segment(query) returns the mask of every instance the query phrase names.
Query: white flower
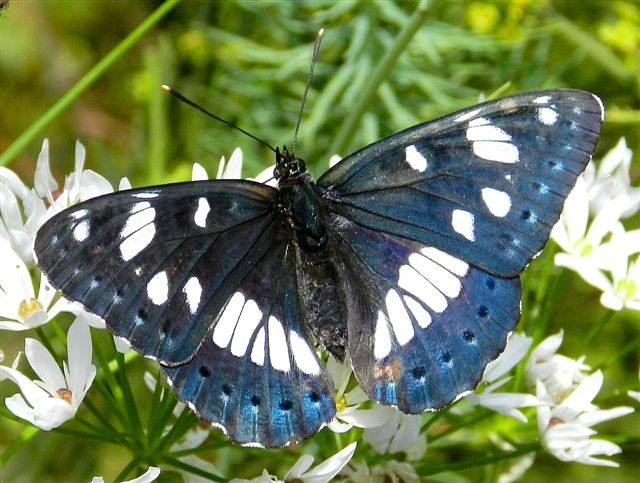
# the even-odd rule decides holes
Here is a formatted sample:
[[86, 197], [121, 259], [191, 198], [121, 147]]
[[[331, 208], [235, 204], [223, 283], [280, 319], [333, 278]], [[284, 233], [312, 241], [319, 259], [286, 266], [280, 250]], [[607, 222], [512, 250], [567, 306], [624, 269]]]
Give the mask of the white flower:
[[216, 178], [219, 179], [242, 179], [241, 173], [243, 161], [243, 154], [240, 148], [235, 148], [230, 157], [228, 162], [225, 166], [225, 160], [224, 155], [220, 161]]
[[[216, 179], [244, 179], [241, 174], [243, 162], [243, 154], [240, 148], [235, 148], [227, 163], [224, 156], [221, 157], [216, 175]], [[271, 165], [258, 174], [255, 178], [245, 178], [272, 186], [276, 186], [276, 181], [273, 175], [275, 165]], [[194, 163], [192, 170], [192, 180], [208, 180], [209, 177], [205, 168], [198, 163]]]
[[355, 451], [357, 443], [354, 442], [349, 445], [317, 466], [312, 471], [308, 471], [315, 459], [309, 455], [302, 455], [287, 472], [282, 480], [273, 477], [264, 469], [262, 475], [251, 480], [239, 479], [232, 479], [230, 483], [266, 483], [292, 481], [298, 481], [306, 483], [321, 483], [330, 482], [344, 467], [351, 459]]
[[556, 353], [562, 343], [563, 337], [563, 331], [544, 339], [532, 352], [526, 365], [525, 376], [529, 387], [536, 390], [538, 380], [545, 385], [547, 391], [555, 401], [559, 401], [580, 382], [587, 376], [586, 372], [590, 370], [589, 366], [584, 363], [584, 356], [575, 360]]
[[344, 363], [339, 363], [331, 354], [328, 359], [326, 367], [333, 380], [336, 391], [335, 397], [337, 409], [337, 415], [329, 422], [328, 426], [333, 432], [344, 433], [354, 427], [366, 428], [379, 426], [387, 422], [394, 412], [394, 408], [380, 405], [374, 402], [372, 407], [368, 409], [360, 409], [361, 405], [370, 399], [358, 384], [345, 395], [345, 391], [351, 378], [352, 370], [350, 359], [346, 357]]
[[627, 147], [625, 139], [621, 138], [615, 147], [610, 150], [598, 164], [598, 169], [592, 161], [585, 170], [584, 177], [588, 187], [591, 212], [598, 213], [606, 206], [612, 203], [620, 203], [623, 207], [621, 217], [630, 217], [640, 209], [640, 187], [632, 187], [630, 183], [630, 167], [632, 155], [632, 151]]
[[606, 238], [612, 234], [624, 233], [624, 228], [619, 219], [623, 210], [620, 204], [614, 203], [608, 204], [601, 209], [591, 223], [589, 223], [589, 202], [587, 186], [583, 178], [579, 177], [574, 188], [565, 202], [564, 209], [558, 222], [552, 229], [551, 237], [560, 247], [564, 252], [556, 255], [555, 260], [556, 265], [567, 266], [581, 274], [584, 271], [598, 269], [607, 264], [607, 261], [603, 262], [597, 257], [600, 253], [598, 249]]
[[[77, 140], [75, 150], [75, 170], [66, 177], [63, 190], [55, 199], [51, 190], [39, 194], [47, 199], [50, 205], [48, 212], [48, 217], [52, 216], [56, 213], [70, 206], [97, 196], [113, 192], [113, 188], [107, 179], [93, 171], [84, 168], [85, 157], [86, 151], [83, 145]], [[41, 154], [46, 156], [47, 170], [48, 168], [48, 144], [45, 140]]]
[[49, 143], [45, 138], [36, 165], [33, 189], [27, 187], [14, 172], [4, 167], [0, 167], [0, 238], [8, 241], [24, 262], [30, 264], [35, 261], [33, 257], [32, 246], [37, 231], [44, 222], [54, 214], [71, 205], [90, 198], [114, 191], [108, 181], [100, 175], [90, 170], [84, 170], [85, 150], [80, 142], [76, 142], [75, 157], [75, 170], [66, 179], [63, 191], [56, 196], [53, 195], [58, 186], [50, 171], [49, 162]]
[[[37, 196], [36, 192], [25, 185], [14, 172], [4, 167], [0, 167], [0, 238], [8, 242], [24, 262], [29, 263], [33, 262], [31, 247], [36, 232], [46, 218], [46, 207], [44, 202]], [[41, 184], [38, 178], [41, 176], [36, 168], [36, 183]]]
[[601, 410], [591, 402], [602, 386], [603, 378], [601, 371], [597, 371], [582, 380], [564, 399], [558, 402], [547, 390], [543, 382], [537, 381], [537, 397], [548, 404], [538, 406], [538, 427], [543, 447], [554, 456], [563, 461], [573, 461], [587, 464], [616, 467], [620, 465], [612, 461], [594, 457], [602, 455], [610, 456], [621, 452], [621, 448], [609, 441], [589, 438], [598, 433], [590, 428], [596, 424], [632, 413], [634, 408], [622, 406], [607, 410]]
[[537, 398], [531, 394], [521, 393], [501, 393], [495, 391], [511, 380], [512, 377], [503, 377], [517, 364], [525, 357], [533, 339], [521, 334], [514, 333], [510, 337], [503, 353], [496, 359], [488, 364], [484, 372], [482, 381], [478, 388], [483, 388], [482, 392], [472, 392], [466, 398], [471, 405], [481, 405], [491, 410], [514, 418], [526, 424], [527, 418], [517, 408], [534, 406], [538, 404]]
[[[599, 171], [591, 164], [577, 182], [566, 202], [560, 219], [550, 235], [565, 253], [557, 253], [554, 260], [556, 265], [568, 268], [576, 272], [588, 283], [602, 290], [601, 304], [616, 311], [624, 307], [640, 310], [640, 289], [637, 284], [638, 276], [637, 262], [629, 258], [640, 251], [640, 230], [626, 231], [619, 218], [630, 216], [640, 210], [640, 188], [630, 187], [629, 169], [631, 153], [622, 139], [614, 149], [607, 154], [600, 164]], [[589, 224], [589, 205], [596, 214]]]
[[43, 430], [49, 430], [59, 426], [74, 416], [95, 376], [96, 368], [91, 362], [92, 347], [88, 323], [79, 315], [69, 329], [67, 338], [68, 356], [68, 363], [64, 363], [64, 373], [59, 368], [54, 358], [40, 342], [29, 338], [25, 339], [25, 354], [33, 370], [41, 380], [32, 381], [14, 368], [0, 366], [0, 380], [7, 378], [13, 380], [19, 387], [21, 392], [5, 399], [6, 407], [17, 416], [26, 420]]
[[39, 326], [47, 322], [61, 311], [69, 309], [71, 304], [62, 298], [54, 302], [55, 290], [48, 282], [41, 272], [38, 293], [36, 297], [32, 279], [26, 266], [22, 259], [13, 249], [7, 240], [0, 238], [0, 330], [22, 331]]
[[613, 310], [620, 310], [624, 307], [635, 310], [640, 310], [640, 257], [634, 254], [640, 252], [640, 230], [631, 230], [613, 237], [600, 248], [601, 258], [608, 261], [607, 271], [611, 275], [603, 277], [592, 274], [591, 284], [603, 291], [600, 300], [602, 305]]
[[590, 427], [598, 423], [628, 414], [634, 410], [629, 407], [619, 407], [607, 410], [601, 410], [591, 402], [599, 391], [604, 380], [601, 371], [588, 375], [589, 366], [585, 365], [582, 358], [575, 360], [556, 354], [564, 336], [561, 332], [544, 340], [534, 349], [527, 364], [526, 375], [529, 384], [535, 385], [537, 397], [541, 403], [537, 408], [538, 429], [543, 447], [550, 453], [562, 461], [575, 461], [587, 464], [617, 466], [614, 462], [593, 457], [600, 455], [610, 456], [621, 451], [617, 445], [604, 440], [589, 438], [597, 433]]
[[425, 453], [427, 446], [427, 439], [426, 435], [421, 435], [420, 431], [422, 423], [420, 415], [405, 414], [394, 408], [392, 415], [384, 424], [371, 428], [365, 428], [363, 435], [363, 440], [370, 444], [378, 453], [382, 454], [387, 453], [391, 454], [399, 452], [405, 452], [410, 460], [416, 460], [421, 458]]
[[[131, 480], [127, 480], [120, 483], [146, 483], [151, 482], [156, 480], [160, 474], [160, 469], [156, 467], [150, 466], [148, 470], [142, 475], [138, 477]], [[90, 483], [104, 483], [104, 477], [93, 477]]]
[[356, 463], [352, 463], [344, 469], [343, 473], [347, 476], [347, 481], [355, 483], [417, 483], [420, 481], [414, 467], [409, 463], [390, 460], [383, 464], [369, 467], [366, 462]]

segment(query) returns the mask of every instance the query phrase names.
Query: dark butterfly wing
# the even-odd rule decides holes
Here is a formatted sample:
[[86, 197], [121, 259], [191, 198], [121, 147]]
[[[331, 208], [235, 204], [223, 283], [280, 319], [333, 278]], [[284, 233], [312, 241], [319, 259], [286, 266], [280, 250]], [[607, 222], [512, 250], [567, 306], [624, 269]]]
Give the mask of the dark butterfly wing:
[[562, 90], [522, 94], [486, 103], [408, 129], [368, 146], [341, 161], [317, 181], [331, 218], [330, 227], [356, 286], [357, 314], [348, 320], [348, 346], [357, 378], [371, 398], [412, 413], [443, 407], [476, 386], [487, 364], [502, 351], [519, 318], [520, 290], [518, 275], [545, 244], [563, 206], [566, 197], [590, 158], [601, 126], [603, 109], [598, 98], [582, 91]]
[[216, 324], [208, 333], [201, 349], [190, 362], [174, 367], [163, 367], [175, 392], [204, 419], [222, 428], [229, 437], [240, 444], [276, 447], [311, 436], [332, 418], [335, 413], [332, 383], [309, 341], [312, 340], [301, 323], [303, 319], [296, 281], [294, 260], [289, 246], [277, 242], [241, 282], [225, 306]]
[[397, 406], [404, 413], [418, 413], [428, 409], [439, 409], [476, 387], [487, 364], [503, 350], [508, 336], [519, 320], [520, 278], [502, 278], [489, 274], [435, 248], [404, 238], [363, 227], [334, 214], [333, 222], [336, 245], [345, 259], [349, 260], [350, 274], [354, 282], [356, 306], [348, 323], [348, 347], [356, 377], [367, 394], [379, 403]]
[[603, 106], [597, 96], [578, 90], [555, 90], [521, 94], [481, 104], [405, 130], [364, 148], [341, 161], [319, 179], [318, 185], [331, 201], [331, 210], [372, 229], [412, 239], [446, 252], [488, 272], [505, 276], [516, 276], [544, 245], [561, 211], [566, 197], [589, 160], [598, 138], [603, 116]]
[[311, 436], [335, 414], [332, 383], [309, 342], [311, 339], [302, 323], [303, 317], [297, 291], [295, 262], [289, 252], [288, 235], [276, 213], [277, 191], [269, 186], [240, 181], [204, 181], [125, 191], [93, 199], [73, 207], [51, 218], [38, 233], [35, 246], [39, 263], [55, 287], [101, 317], [116, 334], [126, 338], [140, 352], [159, 360], [176, 394], [204, 419], [225, 431], [231, 439], [241, 444], [274, 447]]
[[114, 333], [127, 339], [135, 349], [164, 363], [177, 363], [190, 359], [197, 350], [235, 288], [270, 247], [281, 225], [274, 221], [273, 200], [277, 191], [267, 186], [249, 182], [224, 180], [183, 183], [150, 188], [124, 191], [92, 199], [67, 209], [48, 220], [38, 232], [35, 241], [35, 251], [39, 264], [53, 285], [66, 296], [103, 318]]

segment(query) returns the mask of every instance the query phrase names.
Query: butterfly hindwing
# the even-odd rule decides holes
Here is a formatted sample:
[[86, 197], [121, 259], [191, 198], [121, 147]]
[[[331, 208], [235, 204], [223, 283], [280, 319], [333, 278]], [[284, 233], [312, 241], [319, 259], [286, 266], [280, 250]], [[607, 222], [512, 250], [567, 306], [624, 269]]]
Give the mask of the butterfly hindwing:
[[162, 362], [175, 363], [191, 358], [239, 281], [271, 244], [281, 225], [274, 221], [273, 200], [275, 189], [256, 183], [226, 180], [185, 183], [119, 192], [92, 199], [57, 214], [39, 230], [34, 244], [38, 262], [49, 279], [65, 296], [82, 304], [89, 310], [103, 318], [116, 334], [127, 339], [137, 350]]
[[332, 383], [319, 359], [307, 330], [302, 324], [303, 317], [297, 287], [294, 255], [286, 243], [276, 243], [239, 284], [206, 337], [198, 354], [189, 362], [173, 367], [163, 367], [174, 391], [204, 419], [223, 429], [229, 437], [241, 444], [276, 447], [311, 436], [332, 418], [335, 413]]
[[508, 336], [519, 320], [520, 288], [519, 278], [500, 278], [474, 267], [433, 247], [427, 247], [417, 242], [366, 228], [336, 216], [334, 220], [336, 243], [349, 261], [351, 276], [355, 281], [357, 306], [348, 323], [348, 346], [356, 376], [364, 390], [373, 399], [383, 404], [395, 405], [404, 413], [418, 413], [428, 409], [440, 409], [476, 386], [481, 378], [486, 364], [497, 357], [504, 348]]
[[599, 134], [603, 112], [599, 99], [587, 92], [572, 90], [558, 90], [520, 94], [481, 104], [402, 131], [364, 148], [341, 161], [318, 180], [318, 186], [325, 191], [334, 211], [369, 228], [409, 238], [437, 248], [489, 272], [506, 276], [516, 276], [542, 248], [560, 214], [566, 197], [589, 160]]

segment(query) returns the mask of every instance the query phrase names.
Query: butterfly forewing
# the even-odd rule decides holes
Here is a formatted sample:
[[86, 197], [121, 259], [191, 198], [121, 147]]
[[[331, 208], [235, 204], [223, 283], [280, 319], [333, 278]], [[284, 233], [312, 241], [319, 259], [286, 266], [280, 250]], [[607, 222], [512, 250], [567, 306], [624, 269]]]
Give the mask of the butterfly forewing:
[[275, 189], [257, 183], [226, 181], [205, 181], [126, 191], [95, 198], [57, 214], [39, 230], [34, 244], [38, 262], [53, 285], [67, 297], [80, 303], [103, 319], [116, 334], [129, 340], [134, 348], [165, 363], [177, 363], [191, 358], [202, 342], [205, 335], [240, 279], [250, 271], [255, 260], [262, 256], [282, 225], [274, 221], [273, 204]]
[[190, 362], [174, 367], [163, 367], [174, 390], [204, 419], [223, 429], [233, 440], [241, 444], [276, 447], [311, 436], [332, 418], [335, 413], [332, 384], [317, 355], [307, 328], [302, 325], [303, 316], [297, 288], [293, 253], [283, 241], [277, 241], [240, 283], [222, 311], [219, 318], [206, 336], [201, 349]]
[[364, 148], [341, 161], [318, 180], [318, 184], [331, 200], [331, 209], [370, 228], [416, 240], [449, 253], [489, 272], [507, 276], [517, 275], [542, 248], [560, 214], [566, 197], [590, 158], [599, 134], [603, 112], [599, 99], [589, 93], [573, 90], [559, 90], [520, 94], [482, 104], [405, 130]]

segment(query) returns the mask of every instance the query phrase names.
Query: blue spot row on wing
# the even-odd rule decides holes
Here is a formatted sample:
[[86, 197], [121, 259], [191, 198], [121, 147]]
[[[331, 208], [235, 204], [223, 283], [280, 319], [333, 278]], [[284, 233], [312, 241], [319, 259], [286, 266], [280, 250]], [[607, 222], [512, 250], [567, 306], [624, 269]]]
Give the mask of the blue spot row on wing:
[[292, 440], [298, 440], [311, 436], [335, 414], [333, 391], [323, 380], [300, 373], [294, 378], [291, 373], [285, 373], [266, 366], [257, 366], [247, 357], [237, 358], [216, 346], [209, 337], [195, 357], [187, 363], [175, 367], [161, 366], [179, 399], [190, 403], [201, 418], [223, 428], [227, 435], [240, 444], [256, 444], [269, 447], [284, 446]]
[[498, 356], [504, 348], [508, 336], [515, 328], [519, 319], [520, 282], [518, 278], [502, 279], [473, 268], [462, 280], [464, 292], [457, 298], [450, 301], [446, 310], [440, 314], [432, 313], [432, 322], [427, 328], [416, 331], [415, 337], [404, 346], [398, 346], [395, 358], [386, 362], [391, 366], [388, 373], [394, 373], [397, 381], [391, 381], [380, 378], [374, 382], [373, 397], [381, 403], [395, 405], [405, 413], [419, 413], [427, 409], [441, 409], [459, 396], [475, 388], [480, 380], [487, 364]]

